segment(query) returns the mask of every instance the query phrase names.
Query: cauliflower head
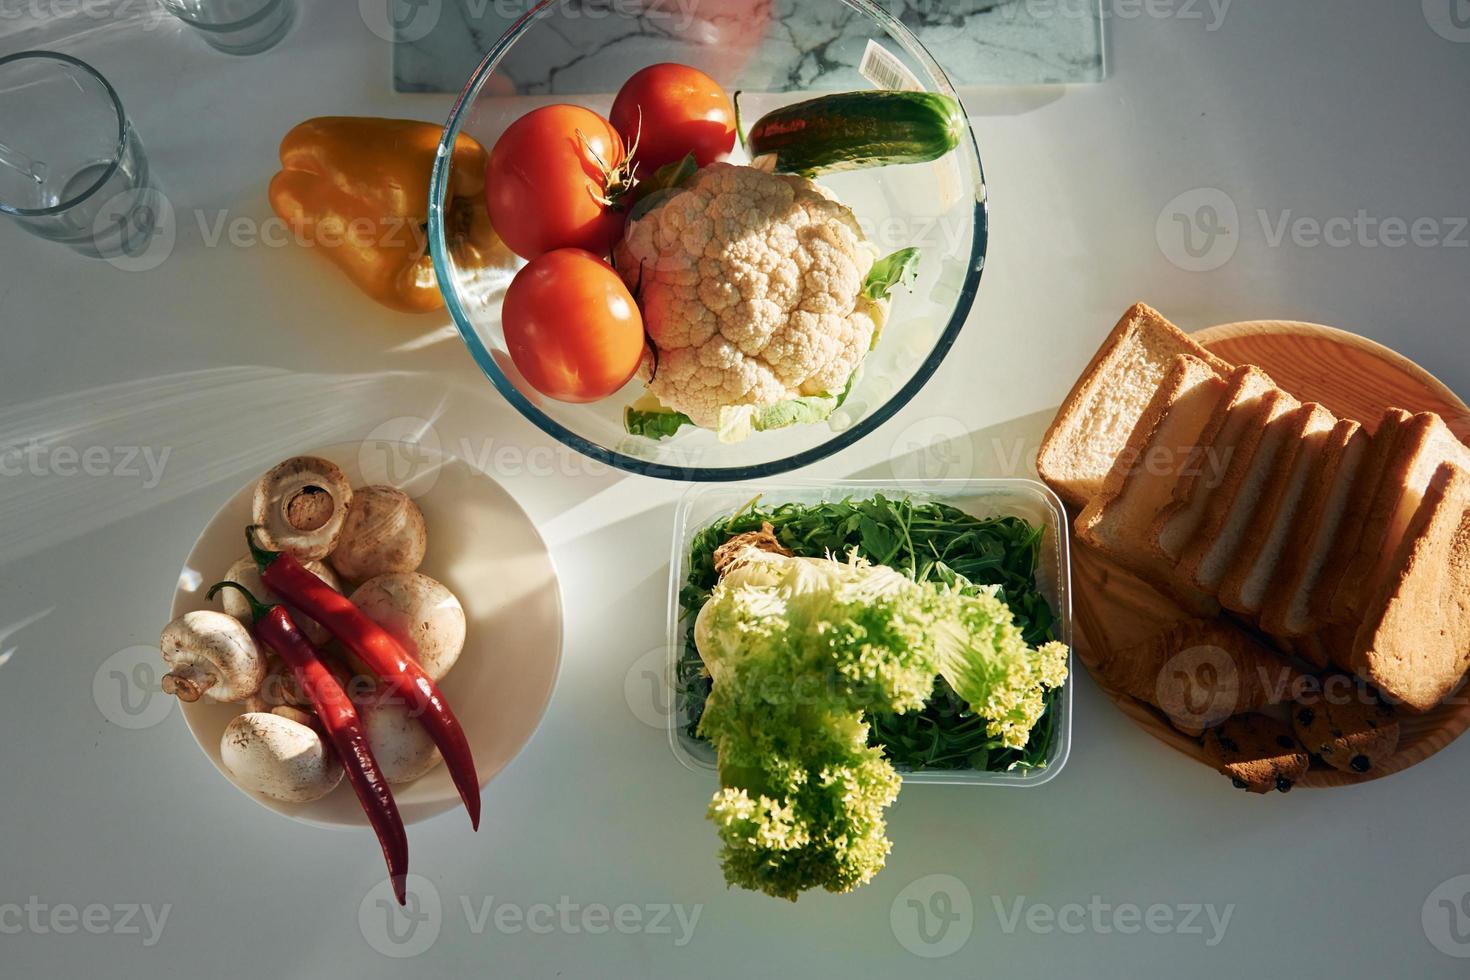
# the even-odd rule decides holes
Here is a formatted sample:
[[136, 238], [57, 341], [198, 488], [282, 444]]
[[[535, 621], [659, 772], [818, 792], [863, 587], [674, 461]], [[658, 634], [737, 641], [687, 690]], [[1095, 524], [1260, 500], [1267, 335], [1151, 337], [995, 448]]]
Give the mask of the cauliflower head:
[[657, 365], [647, 358], [640, 375], [659, 402], [705, 428], [719, 428], [721, 410], [735, 406], [769, 406], [796, 398], [839, 394], [870, 349], [887, 313], [887, 303], [860, 295], [875, 256], [851, 210], [820, 186], [801, 176], [768, 173], [746, 166], [715, 163], [699, 171], [692, 179], [629, 226], [615, 251], [615, 265], [640, 301], [646, 330], [658, 351]]

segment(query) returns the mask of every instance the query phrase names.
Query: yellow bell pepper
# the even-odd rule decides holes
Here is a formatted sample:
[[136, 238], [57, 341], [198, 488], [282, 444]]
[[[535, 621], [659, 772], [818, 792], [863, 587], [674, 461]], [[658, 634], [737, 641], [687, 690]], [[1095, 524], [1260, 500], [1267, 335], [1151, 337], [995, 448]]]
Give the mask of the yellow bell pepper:
[[[300, 242], [320, 249], [366, 294], [391, 309], [406, 312], [431, 312], [444, 306], [427, 245], [429, 181], [441, 131], [439, 126], [419, 121], [364, 117], [318, 117], [297, 125], [283, 138], [279, 153], [282, 167], [269, 184], [271, 209], [290, 226]], [[491, 227], [484, 195], [486, 150], [469, 136], [460, 135], [454, 149], [446, 209], [446, 241], [458, 265], [469, 268], [508, 267], [514, 259]]]

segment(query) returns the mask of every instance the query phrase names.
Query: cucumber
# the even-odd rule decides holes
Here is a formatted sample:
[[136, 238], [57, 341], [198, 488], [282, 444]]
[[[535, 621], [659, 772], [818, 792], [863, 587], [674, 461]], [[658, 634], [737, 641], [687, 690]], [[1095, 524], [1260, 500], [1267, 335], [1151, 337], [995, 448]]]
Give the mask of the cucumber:
[[958, 100], [941, 93], [902, 91], [863, 91], [824, 96], [782, 107], [763, 115], [751, 129], [746, 142], [752, 159], [773, 154], [775, 170], [807, 176], [869, 167], [924, 162], [940, 158], [957, 146], [968, 124]]

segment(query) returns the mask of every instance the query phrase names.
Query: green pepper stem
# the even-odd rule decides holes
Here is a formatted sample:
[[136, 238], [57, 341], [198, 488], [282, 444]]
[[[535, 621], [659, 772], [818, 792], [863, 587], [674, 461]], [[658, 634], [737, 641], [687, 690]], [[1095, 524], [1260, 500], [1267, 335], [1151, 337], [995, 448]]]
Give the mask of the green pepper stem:
[[259, 525], [251, 524], [246, 529], [246, 538], [251, 556], [256, 563], [259, 571], [263, 573], [266, 569], [282, 552], [271, 551], [258, 545], [255, 539], [255, 534], [259, 529]]
[[216, 583], [208, 591], [205, 597], [212, 600], [219, 591], [226, 588], [234, 588], [244, 595], [250, 607], [252, 615], [252, 623], [258, 623], [271, 611], [271, 606], [261, 602], [243, 585], [234, 581], [227, 580]]

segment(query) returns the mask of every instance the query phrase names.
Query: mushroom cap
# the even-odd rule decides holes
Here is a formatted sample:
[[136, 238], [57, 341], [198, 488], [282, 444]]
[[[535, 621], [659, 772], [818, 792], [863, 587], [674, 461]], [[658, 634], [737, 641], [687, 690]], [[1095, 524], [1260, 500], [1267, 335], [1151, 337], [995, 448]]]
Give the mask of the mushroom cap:
[[252, 504], [253, 521], [259, 528], [259, 540], [266, 548], [289, 553], [301, 561], [325, 558], [337, 544], [352, 498], [352, 488], [344, 473], [332, 462], [321, 457], [299, 456], [281, 462], [263, 475], [257, 483]]
[[284, 802], [309, 802], [327, 795], [343, 778], [343, 767], [315, 730], [290, 718], [267, 712], [245, 712], [231, 720], [221, 739], [221, 759], [235, 781], [245, 788]]
[[442, 763], [442, 756], [425, 727], [401, 699], [385, 695], [359, 702], [358, 709], [372, 751], [388, 783], [399, 784], [416, 780]]
[[466, 633], [466, 617], [461, 603], [448, 588], [426, 575], [416, 572], [393, 572], [373, 577], [361, 585], [350, 596], [351, 601], [367, 616], [400, 642], [433, 680], [438, 681], [453, 667], [463, 649]]
[[207, 674], [215, 679], [206, 692], [213, 700], [237, 703], [257, 693], [265, 677], [266, 663], [248, 629], [236, 618], [214, 610], [198, 610], [189, 612], [169, 623], [160, 634], [160, 649], [163, 659], [173, 671]]
[[[224, 579], [244, 585], [260, 602], [270, 605], [281, 603], [280, 599], [263, 584], [256, 562], [248, 554], [234, 562], [225, 573]], [[248, 601], [238, 590], [226, 588], [215, 594], [224, 612], [244, 622], [250, 619], [251, 611]], [[292, 619], [305, 636], [315, 645], [320, 646], [331, 640], [331, 634], [318, 623], [291, 608]], [[336, 591], [343, 592], [343, 584], [334, 571], [321, 560], [304, 561], [305, 567]]]
[[372, 485], [355, 489], [338, 542], [330, 558], [333, 567], [347, 579], [359, 582], [387, 572], [412, 572], [421, 565], [427, 546], [427, 529], [422, 513], [411, 497], [398, 488], [382, 485]]

